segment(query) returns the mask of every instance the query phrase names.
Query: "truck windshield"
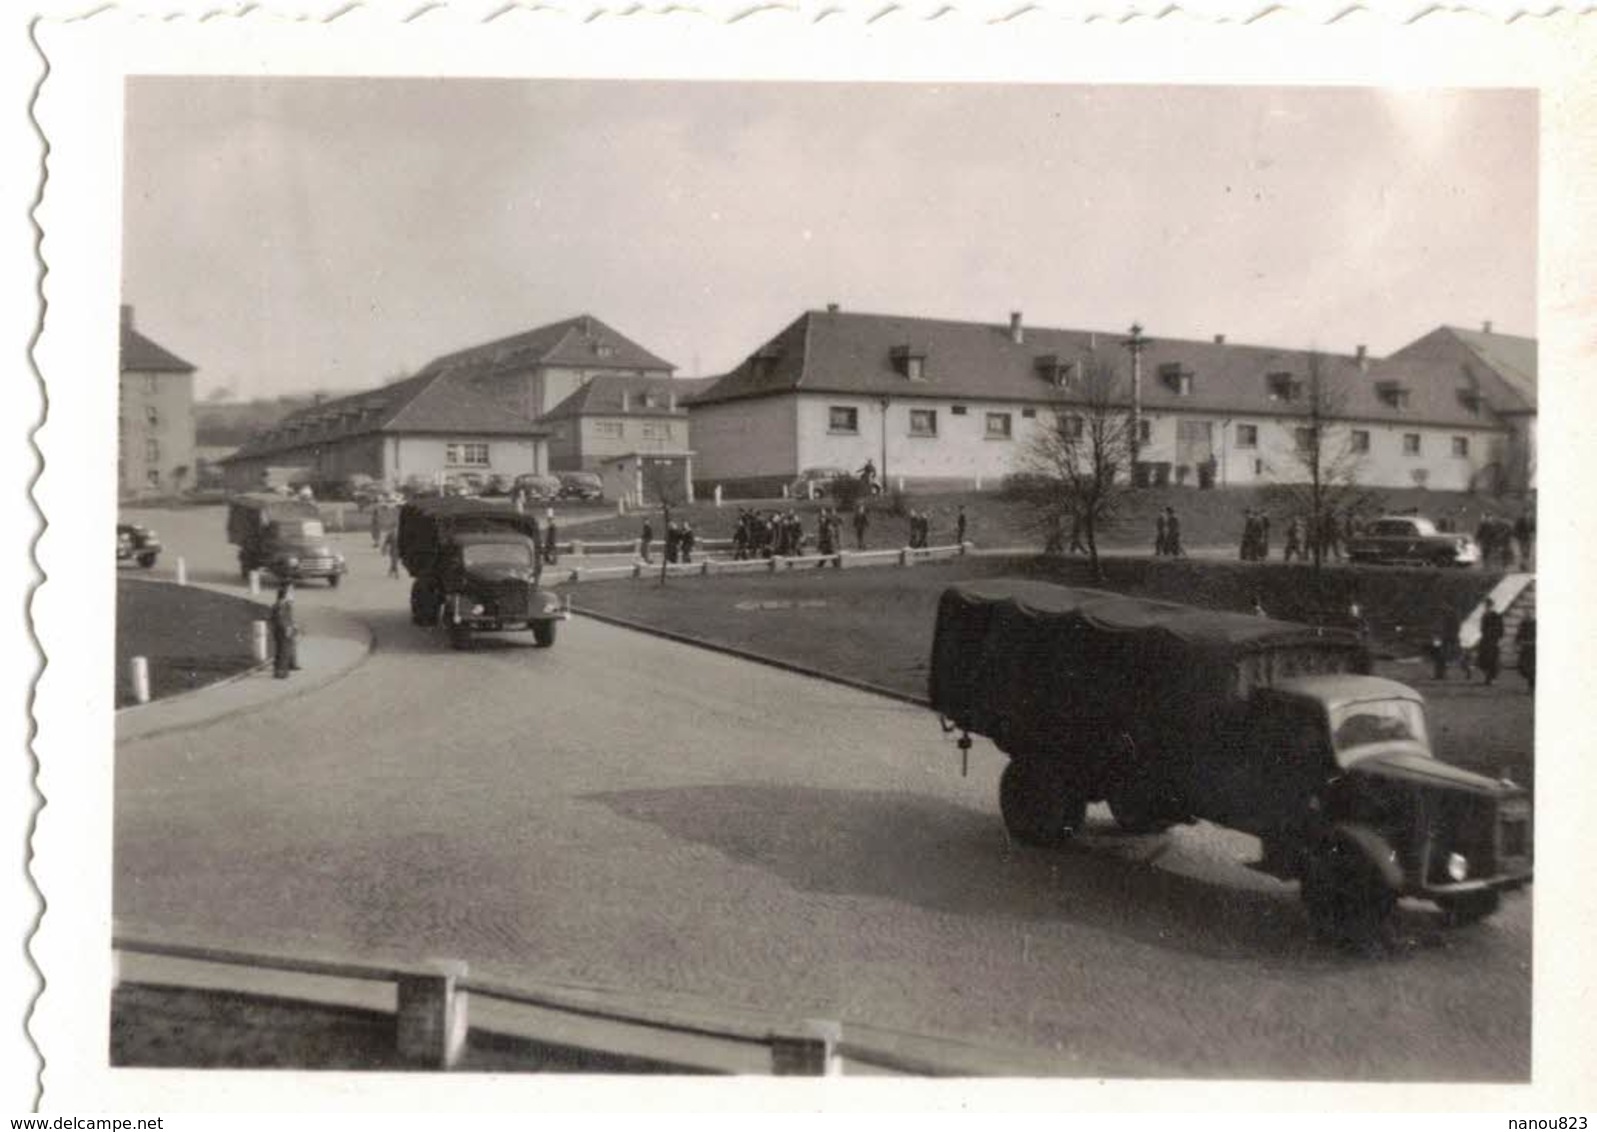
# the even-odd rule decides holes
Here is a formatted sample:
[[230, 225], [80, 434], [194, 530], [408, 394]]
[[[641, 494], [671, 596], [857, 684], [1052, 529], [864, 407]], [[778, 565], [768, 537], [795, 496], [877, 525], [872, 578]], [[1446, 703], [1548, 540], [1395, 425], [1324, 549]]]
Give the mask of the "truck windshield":
[[1341, 705], [1331, 711], [1331, 725], [1335, 750], [1343, 763], [1355, 760], [1375, 745], [1395, 741], [1410, 741], [1429, 747], [1423, 709], [1419, 703], [1411, 700], [1393, 699], [1364, 701]]
[[531, 548], [527, 544], [515, 543], [484, 543], [465, 546], [462, 552], [462, 561], [467, 568], [488, 567], [518, 567], [531, 568], [534, 564]]
[[325, 530], [321, 520], [282, 520], [276, 524], [278, 535], [286, 541], [304, 542], [325, 539]]

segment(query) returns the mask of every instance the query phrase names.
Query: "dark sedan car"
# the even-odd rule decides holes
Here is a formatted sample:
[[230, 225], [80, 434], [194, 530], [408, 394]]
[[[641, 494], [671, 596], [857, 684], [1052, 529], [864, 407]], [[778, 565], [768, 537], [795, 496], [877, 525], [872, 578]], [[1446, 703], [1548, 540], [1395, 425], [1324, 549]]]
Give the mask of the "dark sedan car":
[[1438, 531], [1430, 520], [1415, 516], [1387, 516], [1372, 521], [1360, 532], [1347, 540], [1346, 553], [1350, 561], [1435, 565], [1468, 566], [1480, 562], [1480, 550], [1474, 539], [1466, 535]]
[[162, 548], [158, 535], [154, 530], [137, 524], [119, 523], [117, 527], [117, 561], [133, 560], [142, 568], [154, 567]]

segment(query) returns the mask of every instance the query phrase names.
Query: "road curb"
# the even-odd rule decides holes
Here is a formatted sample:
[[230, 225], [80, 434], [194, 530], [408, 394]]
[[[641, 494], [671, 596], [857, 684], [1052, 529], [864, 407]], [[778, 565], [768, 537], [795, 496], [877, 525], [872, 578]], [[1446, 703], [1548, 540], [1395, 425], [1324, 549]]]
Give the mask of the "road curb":
[[811, 668], [789, 661], [733, 646], [706, 640], [615, 615], [584, 608], [573, 604], [572, 612], [605, 623], [695, 647], [731, 656], [795, 674], [817, 679], [919, 707], [930, 707], [929, 699], [858, 679]]

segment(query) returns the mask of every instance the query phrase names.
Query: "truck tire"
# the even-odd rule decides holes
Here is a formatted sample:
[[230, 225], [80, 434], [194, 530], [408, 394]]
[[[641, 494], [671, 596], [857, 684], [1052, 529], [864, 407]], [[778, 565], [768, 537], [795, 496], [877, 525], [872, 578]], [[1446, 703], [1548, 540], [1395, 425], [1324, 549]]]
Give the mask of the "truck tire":
[[1321, 938], [1339, 945], [1362, 949], [1377, 945], [1385, 940], [1396, 904], [1396, 895], [1375, 866], [1357, 847], [1347, 840], [1335, 839], [1316, 848], [1306, 863], [1301, 881], [1301, 894], [1313, 931]]
[[445, 631], [451, 648], [455, 650], [464, 650], [470, 646], [472, 639], [472, 634], [469, 628], [451, 623], [446, 620], [444, 624]]
[[1156, 802], [1148, 788], [1144, 784], [1132, 783], [1114, 787], [1108, 792], [1107, 802], [1117, 825], [1125, 832], [1131, 834], [1155, 834], [1164, 832], [1176, 823], [1160, 815]]
[[147, 569], [152, 568], [155, 564], [157, 560], [157, 554], [153, 553], [142, 553], [137, 556], [137, 562], [140, 567]]
[[557, 623], [553, 621], [533, 622], [532, 630], [536, 647], [547, 648], [554, 646], [557, 634]]
[[1067, 843], [1083, 824], [1086, 808], [1086, 798], [1065, 773], [1038, 760], [1015, 758], [1010, 761], [1001, 775], [999, 794], [1000, 809], [1006, 829], [1014, 840], [1023, 844], [1046, 848], [1055, 848]]
[[1494, 914], [1499, 908], [1501, 901], [1500, 893], [1493, 890], [1469, 894], [1438, 902], [1446, 918], [1448, 925], [1452, 927], [1464, 927], [1478, 922]]
[[328, 580], [329, 588], [337, 588], [340, 583], [341, 576], [337, 573], [329, 575]]

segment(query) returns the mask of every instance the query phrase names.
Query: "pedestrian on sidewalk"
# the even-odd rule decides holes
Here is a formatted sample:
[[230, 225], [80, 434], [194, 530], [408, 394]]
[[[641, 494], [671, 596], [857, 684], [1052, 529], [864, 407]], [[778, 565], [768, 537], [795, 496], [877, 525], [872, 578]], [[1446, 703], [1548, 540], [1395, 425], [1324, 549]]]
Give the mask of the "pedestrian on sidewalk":
[[1496, 610], [1494, 600], [1489, 597], [1485, 599], [1480, 628], [1480, 637], [1476, 653], [1476, 663], [1482, 672], [1485, 684], [1489, 686], [1493, 684], [1500, 670], [1500, 650], [1505, 631], [1505, 625], [1502, 613]]
[[1173, 557], [1182, 557], [1184, 553], [1181, 542], [1181, 527], [1179, 517], [1172, 507], [1167, 507], [1165, 523], [1166, 531], [1166, 555]]
[[1161, 557], [1166, 555], [1168, 547], [1168, 523], [1165, 511], [1162, 510], [1156, 513], [1154, 552], [1155, 556]]
[[297, 627], [295, 623], [292, 582], [280, 583], [270, 615], [270, 625], [274, 650], [274, 678], [287, 679], [291, 671], [300, 669], [297, 656]]
[[965, 507], [960, 504], [956, 518], [956, 544], [962, 546], [966, 541], [968, 522]]
[[642, 561], [647, 564], [652, 563], [651, 552], [651, 547], [654, 535], [653, 527], [649, 518], [645, 516], [642, 521], [640, 541], [640, 552]]
[[400, 558], [397, 532], [396, 528], [390, 528], [386, 534], [383, 546], [383, 552], [389, 559], [388, 576], [395, 579], [400, 576], [399, 572]]
[[544, 563], [551, 565], [556, 564], [557, 559], [556, 542], [557, 536], [555, 518], [553, 509], [549, 507], [546, 511], [546, 519], [542, 554]]

